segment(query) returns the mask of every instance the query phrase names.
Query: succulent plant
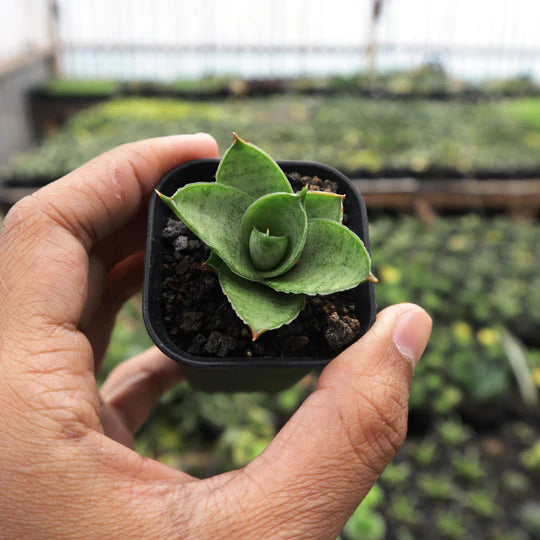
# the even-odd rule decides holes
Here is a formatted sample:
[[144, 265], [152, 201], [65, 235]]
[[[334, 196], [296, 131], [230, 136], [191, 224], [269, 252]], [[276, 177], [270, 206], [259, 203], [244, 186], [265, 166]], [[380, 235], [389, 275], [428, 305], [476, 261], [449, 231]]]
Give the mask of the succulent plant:
[[371, 270], [371, 261], [363, 243], [352, 231], [342, 224], [344, 195], [305, 189], [295, 194], [284, 172], [268, 154], [234, 134], [234, 142], [225, 154], [218, 167], [215, 182], [203, 182], [191, 183], [181, 188], [170, 198], [158, 192], [160, 197], [191, 231], [213, 250], [206, 264], [218, 274], [221, 287], [238, 316], [250, 327], [254, 340], [267, 330], [275, 329], [294, 320], [305, 305], [305, 295], [325, 295], [353, 288], [365, 280], [374, 280]]

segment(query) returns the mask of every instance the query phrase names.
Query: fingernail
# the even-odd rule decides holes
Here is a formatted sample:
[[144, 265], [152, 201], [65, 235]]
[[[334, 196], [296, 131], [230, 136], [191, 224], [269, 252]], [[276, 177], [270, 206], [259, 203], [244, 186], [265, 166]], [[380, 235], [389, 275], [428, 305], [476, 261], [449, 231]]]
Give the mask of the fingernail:
[[414, 370], [427, 344], [431, 330], [431, 322], [429, 316], [423, 311], [415, 309], [401, 314], [393, 330], [393, 340], [395, 345], [402, 355], [407, 358], [411, 363]]

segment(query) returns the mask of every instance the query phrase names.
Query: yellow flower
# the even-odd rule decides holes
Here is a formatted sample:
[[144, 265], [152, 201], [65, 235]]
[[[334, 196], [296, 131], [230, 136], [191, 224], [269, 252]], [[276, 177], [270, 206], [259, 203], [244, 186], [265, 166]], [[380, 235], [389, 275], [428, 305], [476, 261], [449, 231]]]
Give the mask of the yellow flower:
[[491, 328], [484, 328], [479, 330], [477, 334], [477, 338], [480, 344], [487, 346], [491, 346], [497, 343], [499, 339], [499, 335], [497, 331]]
[[465, 236], [458, 234], [454, 234], [456, 235], [451, 236], [449, 240], [449, 247], [451, 251], [461, 251], [467, 247], [468, 243], [467, 239]]
[[471, 337], [472, 333], [471, 327], [467, 322], [460, 321], [453, 324], [453, 330], [454, 334], [460, 341], [463, 340], [463, 341], [467, 340]]
[[381, 281], [391, 285], [401, 282], [401, 272], [397, 268], [390, 266], [386, 265], [382, 267], [380, 272], [381, 276]]

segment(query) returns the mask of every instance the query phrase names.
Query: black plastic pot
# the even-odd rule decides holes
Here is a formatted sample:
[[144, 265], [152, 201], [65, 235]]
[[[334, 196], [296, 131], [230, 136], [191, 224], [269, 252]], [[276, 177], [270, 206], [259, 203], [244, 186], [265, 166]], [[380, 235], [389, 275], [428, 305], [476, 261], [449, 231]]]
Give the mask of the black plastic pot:
[[[154, 342], [166, 355], [182, 364], [185, 376], [194, 387], [207, 391], [276, 391], [286, 388], [314, 369], [321, 369], [332, 359], [317, 357], [209, 357], [195, 356], [179, 348], [167, 333], [162, 314], [161, 297], [162, 278], [161, 273], [164, 245], [162, 239], [162, 231], [172, 214], [166, 205], [154, 194], [150, 199], [143, 295], [143, 315], [147, 330]], [[369, 251], [368, 225], [367, 214], [363, 200], [349, 179], [337, 170], [322, 164], [297, 161], [279, 161], [279, 165], [285, 173], [297, 172], [304, 176], [317, 176], [337, 182], [339, 186], [338, 192], [346, 195], [344, 206], [348, 219], [347, 225], [362, 239]], [[156, 188], [162, 193], [170, 196], [187, 183], [213, 180], [219, 163], [218, 159], [206, 159], [189, 162], [173, 169], [162, 178]], [[372, 282], [366, 282], [354, 289], [358, 311], [357, 316], [363, 332], [367, 331], [375, 321], [376, 308]]]

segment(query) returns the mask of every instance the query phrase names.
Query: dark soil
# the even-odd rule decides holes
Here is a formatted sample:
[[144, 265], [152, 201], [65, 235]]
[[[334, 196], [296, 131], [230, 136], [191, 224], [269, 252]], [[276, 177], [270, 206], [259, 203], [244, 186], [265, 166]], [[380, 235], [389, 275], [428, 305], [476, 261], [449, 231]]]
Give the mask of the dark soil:
[[[361, 333], [360, 323], [356, 317], [357, 309], [353, 290], [325, 296], [307, 297], [305, 308], [293, 322], [278, 329], [266, 333], [253, 343], [251, 339], [251, 331], [237, 316], [221, 290], [217, 276], [203, 265], [210, 255], [210, 249], [188, 230], [186, 226], [172, 216], [161, 234], [164, 244], [164, 261], [162, 267], [163, 290], [162, 295], [163, 315], [167, 331], [172, 340], [183, 349], [194, 355], [223, 357], [228, 356], [287, 356], [332, 357], [352, 343]], [[311, 190], [336, 191], [337, 187], [335, 182], [314, 177], [303, 177], [294, 173], [288, 176], [294, 190], [299, 191], [306, 184]]]

